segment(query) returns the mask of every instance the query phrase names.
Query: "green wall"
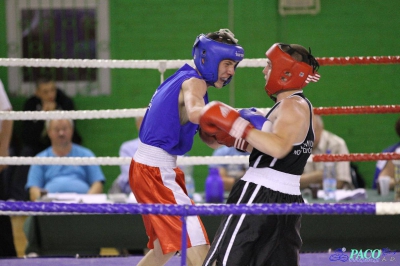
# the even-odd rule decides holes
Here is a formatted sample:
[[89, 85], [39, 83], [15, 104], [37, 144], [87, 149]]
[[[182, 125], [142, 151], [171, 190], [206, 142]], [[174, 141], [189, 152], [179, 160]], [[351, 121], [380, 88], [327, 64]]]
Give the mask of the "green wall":
[[[283, 17], [278, 14], [278, 1], [248, 1], [244, 0], [228, 1], [168, 1], [154, 0], [142, 1], [120, 0], [109, 2], [111, 59], [189, 59], [191, 55], [191, 48], [195, 38], [199, 34], [230, 27], [244, 48], [246, 58], [263, 58], [267, 48], [276, 42], [298, 43], [311, 48], [314, 55], [319, 57], [399, 55], [400, 1], [382, 0], [339, 0], [333, 1], [321, 0], [321, 12], [316, 15], [296, 15]], [[399, 72], [400, 64], [394, 65], [328, 66], [320, 68], [321, 79], [319, 83], [308, 86], [304, 91], [316, 107], [399, 104], [399, 85], [394, 74]], [[326, 129], [336, 133], [346, 140], [351, 153], [376, 153], [398, 140], [394, 130], [394, 124], [399, 114], [376, 114], [372, 115], [337, 115], [324, 117]], [[161, 79], [157, 70], [111, 69], [112, 94], [105, 96], [93, 97], [75, 96], [76, 107], [80, 110], [138, 108], [146, 106]], [[118, 156], [118, 150], [121, 142], [138, 136], [132, 119], [79, 120], [76, 125], [83, 136], [85, 145], [94, 151], [97, 156]], [[264, 80], [261, 72], [262, 68], [238, 68], [234, 81], [235, 88], [210, 89], [210, 99], [223, 101], [237, 107], [271, 107], [273, 103], [264, 92]], [[0, 57], [7, 57], [4, 2], [0, 2]], [[196, 190], [203, 190], [207, 170], [207, 166], [195, 166]], [[356, 162], [362, 173], [370, 184], [374, 170], [375, 162]], [[212, 151], [196, 138], [191, 155], [202, 156], [211, 155]], [[101, 166], [108, 179], [107, 189], [120, 171], [117, 166]], [[21, 110], [24, 98], [12, 96], [11, 100], [15, 110]], [[0, 68], [0, 77], [7, 86], [7, 75], [6, 68]], [[229, 96], [231, 90], [234, 95], [234, 103]], [[229, 7], [230, 3], [234, 5], [231, 14]], [[168, 70], [166, 77], [174, 71]]]

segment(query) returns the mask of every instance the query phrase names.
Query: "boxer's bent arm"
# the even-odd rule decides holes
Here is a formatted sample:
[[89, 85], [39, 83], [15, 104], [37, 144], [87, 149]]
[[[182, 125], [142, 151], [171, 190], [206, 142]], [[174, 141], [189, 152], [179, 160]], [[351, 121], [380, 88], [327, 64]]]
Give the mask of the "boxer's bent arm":
[[183, 82], [182, 86], [183, 98], [184, 103], [189, 121], [196, 124], [199, 124], [200, 117], [202, 108], [205, 106], [204, 97], [207, 91], [207, 86], [205, 81], [196, 78], [192, 78]]
[[292, 149], [294, 144], [302, 141], [307, 134], [309, 126], [309, 119], [310, 115], [308, 105], [304, 103], [305, 105], [286, 100], [293, 100], [291, 99], [285, 99], [280, 104], [277, 118], [274, 122], [271, 133], [254, 129], [249, 131], [246, 140], [255, 148], [262, 152], [279, 159], [285, 157]]

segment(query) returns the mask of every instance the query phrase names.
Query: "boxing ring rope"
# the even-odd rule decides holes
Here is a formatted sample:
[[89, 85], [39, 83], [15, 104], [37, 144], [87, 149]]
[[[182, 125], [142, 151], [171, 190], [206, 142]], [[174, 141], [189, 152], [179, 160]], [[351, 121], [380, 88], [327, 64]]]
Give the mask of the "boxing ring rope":
[[52, 203], [32, 202], [28, 203], [22, 202], [8, 202], [0, 201], [0, 215], [41, 215], [80, 214], [84, 215], [93, 214], [128, 214], [132, 215], [139, 214], [172, 215], [181, 217], [182, 223], [181, 250], [181, 265], [186, 265], [186, 259], [187, 253], [186, 249], [187, 243], [186, 233], [187, 227], [186, 217], [193, 215], [240, 215], [244, 214], [251, 215], [273, 215], [296, 214], [311, 214], [322, 215], [320, 214], [339, 215], [347, 214], [356, 215], [396, 215], [400, 214], [400, 202], [394, 203], [364, 203], [342, 204], [329, 203], [327, 204], [253, 204], [249, 205], [243, 204], [221, 204], [199, 205], [137, 204], [92, 204]]
[[[369, 215], [400, 215], [400, 202], [354, 203], [349, 204], [345, 203], [285, 204], [237, 204], [208, 204], [186, 205], [144, 204], [122, 204], [118, 203], [106, 204], [99, 204], [36, 202], [0, 201], [0, 215], [54, 215], [67, 214], [71, 215], [80, 214], [142, 214], [173, 215], [182, 217], [182, 265], [185, 265], [186, 253], [186, 217], [194, 215], [238, 215], [245, 214], [252, 215], [317, 214], [340, 215], [344, 214]], [[158, 69], [161, 74], [161, 80], [166, 69], [178, 69], [185, 63], [193, 66], [193, 60], [90, 60], [68, 59], [40, 59], [0, 58], [0, 66], [11, 67], [47, 67], [80, 68], [115, 68]], [[45, 111], [28, 112], [16, 111], [0, 112], [0, 120], [32, 120], [64, 118], [75, 119], [125, 118], [143, 116], [145, 109], [122, 109], [118, 110], [62, 111], [43, 112]], [[77, 157], [73, 158], [2, 157], [1, 157], [0, 164], [24, 164], [28, 165], [37, 164], [78, 164], [121, 165], [130, 163], [131, 158], [106, 157], [88, 158]], [[319, 107], [314, 109], [315, 114], [323, 115], [400, 113], [400, 105], [382, 105], [378, 106]], [[400, 56], [368, 56], [366, 57], [327, 57], [317, 58], [321, 66], [346, 65], [388, 64], [400, 64]], [[331, 161], [361, 161], [394, 160], [400, 159], [400, 154], [394, 153], [376, 153], [374, 154], [362, 154], [314, 155], [309, 157], [313, 162]], [[229, 164], [248, 163], [248, 156], [224, 156], [220, 158], [212, 156], [194, 157], [177, 157], [178, 165], [205, 165], [219, 163]], [[264, 67], [267, 59], [244, 59], [238, 67]], [[264, 112], [268, 109], [259, 108]]]
[[299, 214], [319, 215], [323, 214], [336, 215], [352, 214], [363, 215], [391, 215], [400, 214], [400, 202], [357, 203], [321, 203], [303, 204], [297, 203], [287, 204], [281, 203], [271, 204], [209, 204], [187, 205], [161, 204], [137, 204], [115, 203], [106, 204], [64, 203], [42, 202], [28, 202], [18, 201], [10, 202], [0, 201], [0, 214], [7, 215], [45, 215], [100, 214], [146, 214], [183, 216], [208, 215], [239, 215], [243, 214], [252, 215], [276, 215]]
[[[145, 112], [145, 108], [137, 109], [102, 110], [80, 111], [0, 111], [0, 120], [36, 120], [57, 119], [61, 118], [68, 119], [105, 119], [126, 118], [143, 116]], [[86, 165], [121, 165], [130, 163], [131, 158], [125, 157], [107, 157], [85, 158], [78, 157], [74, 158], [48, 158], [26, 157], [0, 157], [0, 163], [11, 165], [51, 164]], [[334, 107], [314, 107], [315, 114], [325, 115], [350, 114], [367, 114], [400, 113], [400, 105], [382, 105], [378, 106], [356, 106]], [[316, 162], [329, 161], [365, 161], [388, 160], [400, 160], [400, 154], [396, 153], [354, 153], [352, 154], [329, 154], [311, 155], [309, 160]], [[178, 165], [198, 165], [221, 164], [242, 164], [248, 162], [248, 156], [225, 156], [221, 158], [217, 158], [214, 156], [193, 156], [189, 157], [178, 157]], [[270, 108], [257, 108], [265, 114]]]
[[[0, 164], [9, 165], [61, 165], [59, 164], [68, 165], [102, 165], [113, 166], [130, 164], [132, 158], [128, 157], [69, 157], [65, 158], [61, 157], [57, 158], [45, 157], [23, 157], [14, 156], [10, 157], [0, 157]], [[391, 153], [362, 153], [340, 154], [323, 154], [311, 155], [309, 161], [316, 162], [363, 161], [392, 160], [400, 160], [400, 153], [389, 152]], [[243, 156], [178, 156], [177, 160], [177, 164], [182, 166], [187, 165], [199, 165], [222, 164], [243, 164], [248, 163], [249, 156]]]
[[[85, 119], [104, 119], [129, 118], [143, 116], [146, 110], [145, 108], [141, 108], [137, 109], [125, 109], [91, 110], [56, 111], [0, 111], [0, 119], [5, 120], [42, 120], [59, 118], [84, 120]], [[400, 113], [400, 105], [372, 105], [370, 106], [354, 106], [332, 107], [314, 107], [314, 113], [318, 115], [338, 115], [361, 114], [377, 114]], [[269, 108], [256, 108], [263, 113], [268, 113]]]
[[[184, 63], [194, 66], [193, 60], [189, 59], [183, 60], [117, 60], [95, 59], [46, 59], [24, 58], [0, 58], [0, 66], [13, 67], [44, 67], [83, 68], [120, 68], [143, 69], [157, 69], [160, 73], [160, 79], [162, 83], [164, 80], [164, 74], [167, 69], [179, 69]], [[355, 57], [324, 57], [316, 58], [321, 66], [348, 65], [384, 64], [393, 64], [400, 63], [400, 56], [377, 56]], [[237, 67], [264, 67], [267, 62], [265, 57], [261, 59], [243, 59]]]
[[[232, 204], [182, 205], [148, 204], [85, 204], [41, 202], [24, 202], [0, 201], [0, 215], [55, 215], [126, 214], [135, 215], [140, 214], [171, 215], [180, 216], [182, 221], [181, 260], [181, 265], [186, 265], [186, 247], [187, 243], [186, 234], [186, 217], [193, 215], [239, 215], [243, 214], [254, 215], [313, 214], [341, 215], [345, 214], [358, 215], [400, 215], [400, 202], [355, 203], [347, 204], [343, 203], [291, 204], [242, 204], [236, 205]], [[29, 165], [36, 164], [95, 164], [102, 165], [129, 164], [131, 158], [116, 158], [108, 157], [86, 158], [50, 158], [28, 157], [1, 157], [0, 163], [7, 164], [25, 164]], [[379, 154], [364, 154], [310, 155], [311, 161], [358, 161], [400, 159], [400, 154], [394, 153], [383, 153]], [[206, 157], [177, 157], [177, 165], [192, 165], [220, 163], [229, 164], [248, 163], [248, 156], [224, 156], [220, 158], [210, 156]], [[315, 108], [315, 110], [328, 110], [323, 114], [336, 114], [341, 112], [348, 114], [355, 110], [368, 110], [373, 113], [399, 112], [399, 106], [389, 106], [375, 107], [350, 108]], [[54, 112], [30, 112], [31, 118], [36, 113], [35, 119], [74, 118], [88, 118], [88, 111], [58, 111]], [[129, 114], [121, 116], [119, 112], [112, 113], [108, 111], [94, 112], [90, 118], [106, 118], [126, 117], [142, 115], [145, 109], [133, 109]], [[24, 119], [25, 112], [13, 112], [0, 112], [0, 119]], [[77, 116], [68, 117], [69, 113]]]
[[[13, 67], [41, 67], [84, 68], [122, 68], [145, 69], [157, 69], [161, 70], [172, 69], [177, 69], [186, 63], [193, 66], [194, 64], [192, 59], [175, 60], [119, 60], [97, 59], [47, 59], [25, 58], [0, 58], [0, 66]], [[318, 57], [316, 58], [321, 66], [346, 65], [386, 64], [395, 64], [400, 63], [400, 55], [388, 56], [344, 57]], [[267, 62], [267, 58], [262, 58], [258, 59], [243, 59], [237, 67], [264, 67]]]

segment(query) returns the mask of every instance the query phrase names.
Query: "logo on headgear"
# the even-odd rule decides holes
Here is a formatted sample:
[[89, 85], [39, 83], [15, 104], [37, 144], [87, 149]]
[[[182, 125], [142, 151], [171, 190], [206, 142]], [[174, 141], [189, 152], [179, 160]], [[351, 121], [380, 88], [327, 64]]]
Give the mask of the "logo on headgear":
[[240, 53], [240, 51], [236, 51], [235, 54], [237, 57], [242, 57], [243, 59], [244, 55], [243, 53]]
[[[214, 83], [218, 80], [218, 76], [219, 64], [222, 60], [232, 60], [236, 62], [235, 68], [240, 61], [244, 58], [244, 50], [240, 45], [236, 44], [237, 40], [233, 38], [233, 34], [231, 32], [230, 35], [235, 44], [229, 44], [213, 40], [206, 36], [207, 35], [202, 34], [197, 37], [192, 50], [192, 54], [196, 67], [200, 73], [203, 78], [210, 85], [214, 86]], [[230, 77], [224, 82], [223, 86], [226, 86], [230, 82], [232, 77]]]

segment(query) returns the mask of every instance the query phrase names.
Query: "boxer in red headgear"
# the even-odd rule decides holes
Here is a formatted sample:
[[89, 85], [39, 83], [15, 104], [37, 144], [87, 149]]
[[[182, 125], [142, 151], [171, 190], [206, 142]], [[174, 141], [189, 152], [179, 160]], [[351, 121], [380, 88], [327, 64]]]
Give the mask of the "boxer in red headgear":
[[271, 71], [265, 87], [266, 91], [270, 97], [281, 91], [286, 90], [302, 89], [304, 87], [310, 82], [317, 82], [320, 76], [316, 71], [320, 65], [311, 54], [311, 51], [307, 52], [304, 48], [296, 44], [292, 45], [276, 43], [267, 50], [266, 55], [268, 59], [275, 67], [271, 69], [266, 69]]
[[[247, 146], [247, 151], [251, 152], [249, 160], [249, 168], [241, 179], [234, 185], [227, 201], [228, 204], [291, 203], [304, 203], [300, 190], [300, 177], [312, 150], [314, 139], [312, 103], [303, 95], [302, 88], [312, 81], [316, 82], [319, 78], [317, 71], [319, 64], [312, 55], [310, 51], [299, 45], [274, 44], [267, 51], [267, 65], [263, 71], [266, 82], [265, 90], [276, 102], [265, 117], [252, 108], [238, 111], [220, 102], [210, 102], [203, 110], [200, 120], [200, 127], [206, 132], [216, 132], [220, 130], [237, 139], [241, 138], [245, 139]], [[220, 265], [299, 265], [299, 253], [302, 243], [300, 232], [301, 215], [231, 215], [224, 218], [216, 235], [203, 265], [211, 265], [215, 262]]]

